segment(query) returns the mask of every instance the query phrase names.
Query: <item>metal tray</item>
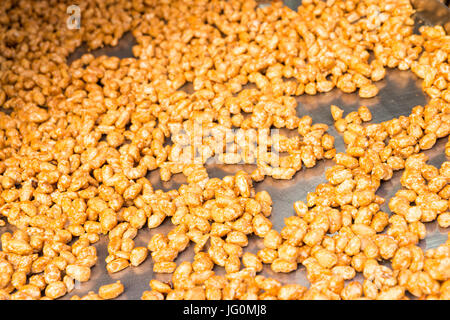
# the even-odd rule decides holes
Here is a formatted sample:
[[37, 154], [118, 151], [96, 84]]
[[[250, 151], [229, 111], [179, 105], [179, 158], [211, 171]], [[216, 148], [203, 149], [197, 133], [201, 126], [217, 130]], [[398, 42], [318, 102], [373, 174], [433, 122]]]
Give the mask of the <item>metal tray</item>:
[[[338, 153], [346, 150], [341, 136], [335, 130], [329, 109], [331, 104], [339, 105], [346, 113], [356, 110], [360, 105], [365, 105], [372, 111], [373, 123], [385, 121], [401, 115], [408, 115], [415, 105], [425, 105], [428, 99], [421, 90], [421, 81], [410, 71], [400, 71], [396, 69], [388, 71], [385, 79], [376, 83], [380, 91], [376, 97], [369, 99], [362, 99], [356, 94], [346, 94], [336, 89], [328, 93], [311, 96], [304, 95], [297, 98], [298, 104], [297, 111], [300, 116], [308, 114], [313, 118], [314, 123], [324, 123], [329, 125], [329, 133], [335, 137], [335, 143]], [[284, 224], [284, 218], [294, 215], [293, 203], [298, 200], [305, 200], [307, 193], [314, 190], [318, 184], [326, 182], [324, 173], [327, 168], [334, 164], [331, 160], [321, 160], [314, 168], [304, 169], [295, 174], [292, 180], [276, 180], [269, 177], [262, 182], [255, 184], [256, 191], [267, 190], [273, 198], [273, 210], [270, 218], [276, 230], [280, 231]], [[108, 274], [105, 268], [107, 239], [103, 236], [95, 245], [98, 251], [98, 263], [92, 270], [91, 280], [85, 283], [76, 283], [76, 289], [62, 299], [68, 299], [74, 295], [82, 296], [91, 291], [97, 292], [100, 286], [120, 280], [125, 285], [125, 292], [118, 299], [140, 299], [143, 291], [150, 290], [148, 282], [152, 279], [170, 281], [172, 275], [162, 274], [154, 274], [152, 270], [153, 264], [150, 257], [137, 268], [130, 267], [116, 274]], [[450, 10], [444, 5], [436, 0], [412, 0], [417, 11], [415, 18], [417, 25], [428, 24], [442, 24], [450, 34]], [[309, 287], [305, 269], [301, 264], [296, 271], [286, 274], [272, 273], [270, 266], [265, 265], [261, 274], [275, 278], [284, 283], [297, 283]], [[132, 57], [131, 48], [135, 43], [133, 36], [128, 32], [114, 48], [108, 47], [92, 52], [95, 56], [104, 54], [122, 57]], [[435, 222], [427, 224], [428, 236], [418, 244], [424, 249], [437, 247], [447, 239], [448, 228], [443, 230]], [[390, 213], [387, 202], [401, 187], [400, 182], [402, 171], [394, 173], [393, 179], [383, 183], [377, 193], [386, 199], [386, 204], [381, 209]], [[242, 169], [249, 171], [255, 167], [248, 165], [208, 165], [207, 169], [210, 176], [221, 178], [226, 175], [233, 174]], [[148, 176], [155, 189], [171, 190], [186, 182], [181, 174], [176, 175], [168, 182], [160, 182], [158, 171], [154, 171]], [[167, 219], [160, 227], [152, 230], [144, 227], [135, 239], [136, 246], [146, 246], [152, 235], [159, 232], [166, 233], [173, 227]], [[446, 159], [444, 151], [446, 138], [442, 138], [432, 149], [425, 152], [429, 157], [429, 163], [439, 167]], [[255, 253], [263, 247], [262, 240], [252, 235], [245, 250]], [[179, 255], [175, 262], [192, 261], [194, 254], [192, 245]], [[69, 57], [69, 63], [87, 51], [83, 46]], [[302, 1], [286, 0], [285, 4], [295, 10]], [[217, 274], [224, 274], [224, 269], [216, 266], [215, 270]], [[10, 229], [8, 227], [2, 227], [0, 233]]]

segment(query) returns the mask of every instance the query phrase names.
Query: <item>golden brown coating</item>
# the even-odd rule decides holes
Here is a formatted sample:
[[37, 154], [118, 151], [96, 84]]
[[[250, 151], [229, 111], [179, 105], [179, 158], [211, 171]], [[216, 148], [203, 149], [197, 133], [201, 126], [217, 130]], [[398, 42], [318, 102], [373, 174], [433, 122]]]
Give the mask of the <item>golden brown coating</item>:
[[[22, 2], [4, 0], [0, 13], [0, 226], [9, 223], [17, 230], [1, 234], [0, 269], [0, 299], [57, 299], [73, 291], [76, 281], [87, 282], [98, 259], [95, 244], [104, 234], [108, 239], [106, 269], [110, 274], [141, 265], [150, 255], [154, 272], [173, 274], [170, 284], [153, 279], [141, 299], [407, 299], [407, 292], [420, 299], [450, 299], [450, 240], [435, 249], [424, 251], [417, 244], [427, 236], [424, 223], [436, 220], [443, 229], [450, 225], [449, 205], [450, 197], [450, 163], [445, 161], [439, 169], [427, 164], [423, 152], [450, 133], [449, 39], [442, 27], [421, 27], [418, 34], [413, 34], [413, 9], [408, 0], [346, 1], [303, 0], [297, 12], [282, 6], [281, 1], [260, 9], [254, 0], [172, 1], [80, 1], [81, 29], [70, 30], [66, 24], [68, 1]], [[427, 105], [414, 107], [410, 115], [375, 124], [369, 109], [365, 105], [346, 115], [338, 106], [330, 106], [337, 131], [342, 134], [347, 151], [337, 153], [327, 125], [313, 122], [309, 115], [297, 116], [295, 95], [324, 93], [336, 88], [346, 93], [357, 92], [361, 98], [373, 98], [379, 90], [375, 83], [385, 77], [387, 67], [410, 70], [423, 80], [422, 89], [431, 99]], [[297, 215], [287, 218], [280, 233], [271, 227], [272, 199], [266, 191], [255, 192], [254, 183], [270, 176], [276, 179], [291, 179], [302, 167], [311, 168], [321, 159], [333, 159], [336, 164], [326, 170], [326, 181], [293, 206]], [[90, 50], [116, 44], [127, 30], [136, 38], [132, 59], [85, 54], [69, 65], [66, 58], [84, 42]], [[223, 164], [250, 163], [257, 165], [251, 174], [241, 171], [222, 179], [210, 178], [204, 165], [214, 156]], [[273, 272], [291, 272], [304, 265], [311, 285], [309, 289], [258, 275], [267, 263]], [[389, 202], [390, 215], [379, 208], [386, 201], [376, 194], [381, 182], [391, 179], [394, 171], [403, 170], [402, 187]], [[181, 172], [188, 182], [171, 191], [154, 190], [146, 174], [158, 168], [162, 182]], [[155, 233], [144, 248], [133, 241], [142, 227], [157, 228], [168, 218], [174, 226], [167, 234]], [[103, 287], [78, 299], [114, 299], [125, 290], [120, 281]], [[177, 264], [173, 260], [193, 242], [195, 259]], [[262, 239], [263, 246], [256, 254], [244, 251], [252, 234]], [[215, 275], [214, 265], [225, 268], [226, 276]], [[193, 93], [183, 91], [186, 84], [192, 85]], [[352, 280], [361, 272], [365, 281]], [[294, 131], [295, 135], [286, 135], [282, 129]], [[379, 263], [390, 259], [391, 267]]]

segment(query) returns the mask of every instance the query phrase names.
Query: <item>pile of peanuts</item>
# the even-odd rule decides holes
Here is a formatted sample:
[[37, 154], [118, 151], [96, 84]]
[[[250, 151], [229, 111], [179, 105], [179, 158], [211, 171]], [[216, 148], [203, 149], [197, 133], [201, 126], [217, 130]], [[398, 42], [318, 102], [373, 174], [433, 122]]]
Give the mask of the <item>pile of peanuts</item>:
[[[278, 179], [289, 179], [304, 166], [308, 168], [314, 167], [319, 159], [332, 159], [336, 153], [334, 146], [334, 137], [326, 133], [328, 126], [324, 124], [312, 124], [312, 118], [307, 115], [298, 120], [298, 135], [289, 137], [276, 131], [270, 131], [268, 127], [261, 130], [249, 129], [243, 129], [242, 125], [235, 133], [232, 129], [213, 123], [207, 127], [202, 126], [201, 116], [195, 117], [196, 124], [191, 120], [186, 120], [182, 126], [172, 126], [171, 135], [173, 143], [167, 161], [160, 167], [161, 179], [165, 181], [169, 180], [173, 173], [179, 173], [185, 165], [191, 162], [204, 164], [214, 156], [219, 163], [228, 164], [256, 164], [257, 168], [251, 174], [253, 181], [263, 181], [266, 175]], [[195, 144], [198, 137], [204, 142], [199, 145], [199, 157], [195, 157]], [[289, 154], [283, 157], [281, 153]], [[270, 148], [270, 153], [266, 150]]]
[[[423, 27], [414, 35], [413, 9], [408, 0], [304, 0], [296, 12], [277, 2], [260, 9], [253, 0], [165, 0], [80, 0], [81, 29], [69, 30], [66, 9], [72, 2], [52, 0], [38, 2], [5, 0], [0, 11], [0, 216], [0, 226], [14, 227], [14, 231], [1, 234], [0, 269], [0, 299], [57, 299], [73, 291], [77, 282], [87, 282], [98, 259], [95, 245], [103, 235], [108, 238], [106, 268], [109, 274], [140, 266], [150, 255], [155, 273], [173, 274], [169, 283], [153, 279], [141, 299], [365, 299], [450, 299], [450, 239], [439, 247], [425, 252], [418, 245], [426, 236], [425, 223], [436, 220], [441, 228], [449, 228], [450, 161], [438, 168], [426, 164], [427, 158], [422, 152], [450, 133], [450, 38], [441, 27]], [[374, 125], [369, 109], [364, 106], [346, 115], [338, 106], [330, 106], [337, 131], [342, 134], [347, 150], [338, 154], [326, 124], [314, 123], [309, 115], [297, 116], [295, 97], [304, 94], [312, 95], [337, 89], [347, 93], [357, 92], [361, 98], [372, 98], [379, 92], [374, 83], [384, 78], [387, 68], [409, 69], [422, 80], [423, 91], [431, 98], [427, 105], [413, 107], [411, 114]], [[279, 233], [271, 225], [272, 199], [268, 191], [255, 192], [254, 184], [269, 176], [275, 179], [291, 179], [302, 167], [311, 168], [321, 159], [333, 159], [336, 164], [326, 170], [327, 181], [294, 205], [296, 215], [285, 219], [285, 225]], [[226, 136], [233, 152], [221, 154], [224, 164], [257, 163], [252, 173], [240, 172], [220, 179], [208, 177], [207, 160], [216, 154], [216, 145], [206, 138], [211, 131], [226, 132], [237, 127], [244, 131]], [[114, 44], [129, 30], [136, 38], [132, 59], [85, 54], [69, 65], [66, 58], [84, 42], [90, 50]], [[375, 193], [382, 182], [391, 179], [395, 170], [403, 170], [402, 189], [388, 202], [392, 215], [379, 209], [386, 200]], [[310, 285], [286, 284], [259, 274], [267, 263], [274, 272], [289, 273], [304, 265]], [[157, 168], [162, 182], [181, 172], [187, 182], [172, 191], [155, 190], [146, 175]], [[262, 143], [256, 136], [242, 138], [251, 130], [274, 128], [296, 131], [293, 137], [281, 132], [267, 141], [269, 152], [257, 152]], [[125, 287], [118, 281], [75, 299], [114, 299], [124, 292]], [[141, 228], [158, 228], [168, 218], [174, 226], [167, 234], [155, 233], [146, 246], [136, 246], [134, 240]], [[181, 162], [183, 154], [194, 157], [191, 147], [197, 121], [203, 126], [199, 162]], [[262, 238], [264, 247], [255, 254], [243, 251], [252, 235]], [[194, 243], [194, 261], [174, 262], [191, 243]], [[274, 151], [289, 154], [274, 161]], [[224, 268], [226, 275], [216, 275], [217, 266]], [[187, 93], [185, 85], [192, 85], [193, 93]], [[362, 282], [355, 279], [359, 273], [365, 278]], [[450, 139], [444, 152], [449, 156]]]

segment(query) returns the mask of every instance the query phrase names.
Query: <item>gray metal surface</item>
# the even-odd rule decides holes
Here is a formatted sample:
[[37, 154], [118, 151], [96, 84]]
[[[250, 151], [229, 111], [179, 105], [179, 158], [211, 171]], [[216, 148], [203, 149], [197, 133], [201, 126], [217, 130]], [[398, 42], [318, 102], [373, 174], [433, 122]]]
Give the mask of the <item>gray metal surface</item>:
[[[299, 96], [297, 111], [299, 115], [310, 115], [315, 123], [324, 123], [330, 126], [329, 133], [336, 138], [335, 142], [338, 153], [345, 150], [342, 138], [335, 130], [329, 109], [331, 104], [339, 105], [347, 113], [365, 104], [373, 114], [373, 122], [381, 122], [403, 115], [408, 115], [413, 106], [426, 104], [427, 99], [423, 93], [419, 79], [410, 71], [389, 70], [385, 79], [375, 84], [381, 90], [376, 97], [369, 99], [360, 99], [357, 94], [346, 94], [336, 89], [331, 92], [314, 96]], [[313, 191], [318, 184], [326, 182], [324, 174], [326, 169], [334, 164], [330, 160], [318, 162], [315, 168], [303, 169], [294, 176], [292, 180], [275, 180], [270, 177], [255, 185], [256, 191], [267, 190], [274, 201], [271, 220], [278, 231], [284, 226], [284, 219], [294, 214], [293, 203], [298, 200], [305, 200], [308, 192]], [[172, 275], [153, 274], [151, 257], [137, 268], [128, 268], [118, 273], [110, 275], [106, 272], [105, 265], [107, 239], [103, 237], [97, 244], [99, 262], [92, 270], [92, 279], [86, 283], [77, 283], [75, 290], [63, 299], [67, 299], [76, 294], [81, 296], [91, 291], [97, 291], [100, 286], [120, 279], [127, 290], [118, 299], [140, 299], [142, 292], [149, 289], [149, 281], [154, 278], [163, 281], [169, 281]], [[435, 24], [450, 24], [450, 10], [435, 0], [415, 0], [418, 10], [415, 18], [418, 23]], [[423, 249], [433, 248], [445, 241], [449, 229], [441, 229], [435, 222], [427, 224], [428, 236], [419, 244]], [[262, 274], [276, 278], [283, 282], [297, 283], [308, 286], [305, 269], [301, 264], [297, 270], [288, 274], [278, 274], [271, 271], [269, 266], [265, 266]], [[131, 56], [131, 47], [134, 43], [133, 37], [128, 33], [116, 48], [106, 48], [93, 52], [96, 56], [101, 54], [116, 55], [120, 57]], [[377, 193], [387, 200], [382, 210], [389, 212], [387, 202], [401, 186], [400, 179], [402, 171], [395, 173], [391, 180], [383, 183]], [[255, 167], [247, 165], [209, 165], [207, 169], [211, 177], [221, 177], [235, 173], [242, 168], [248, 172]], [[160, 182], [158, 171], [153, 171], [149, 177], [155, 189], [169, 190], [180, 186], [185, 180], [182, 175], [176, 175], [168, 182]], [[152, 235], [158, 232], [167, 233], [172, 227], [170, 221], [165, 221], [163, 225], [153, 230], [143, 227], [135, 240], [137, 246], [146, 246]], [[434, 148], [426, 152], [430, 159], [429, 163], [438, 166], [445, 160], [444, 148], [446, 139], [440, 139]], [[256, 253], [262, 246], [262, 240], [251, 236], [247, 250]], [[191, 246], [179, 256], [175, 262], [191, 261], [193, 257], [193, 247]], [[284, 2], [292, 9], [296, 9], [300, 2], [288, 0]], [[72, 61], [85, 52], [85, 48], [80, 48], [68, 61]], [[223, 268], [216, 267], [215, 271], [219, 274], [224, 274]], [[6, 228], [0, 228], [1, 233]]]

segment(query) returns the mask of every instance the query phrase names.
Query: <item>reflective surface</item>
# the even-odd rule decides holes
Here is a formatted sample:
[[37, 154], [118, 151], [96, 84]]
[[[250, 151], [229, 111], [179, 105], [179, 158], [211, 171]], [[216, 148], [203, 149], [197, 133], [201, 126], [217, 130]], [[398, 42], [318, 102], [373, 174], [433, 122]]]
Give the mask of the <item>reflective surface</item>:
[[411, 0], [411, 2], [414, 6], [418, 13], [425, 21], [430, 22], [434, 24], [439, 24], [445, 27], [447, 33], [450, 33], [450, 10], [442, 3], [436, 0]]
[[[362, 100], [357, 94], [346, 94], [336, 89], [331, 92], [314, 96], [299, 96], [297, 111], [299, 116], [309, 114], [315, 123], [324, 123], [330, 126], [329, 133], [335, 137], [335, 144], [338, 152], [345, 151], [343, 140], [334, 128], [330, 110], [330, 104], [339, 105], [346, 113], [356, 110], [360, 105], [365, 105], [371, 110], [373, 117], [372, 123], [385, 121], [401, 115], [408, 115], [414, 106], [426, 104], [427, 99], [422, 92], [420, 81], [411, 71], [389, 70], [385, 79], [376, 83], [380, 91], [377, 97]], [[292, 180], [275, 180], [269, 177], [262, 182], [255, 184], [256, 191], [265, 190], [269, 192], [274, 202], [271, 220], [279, 232], [284, 225], [284, 219], [294, 214], [293, 203], [298, 200], [305, 200], [308, 192], [314, 191], [317, 185], [325, 182], [325, 169], [333, 165], [333, 161], [318, 161], [316, 168], [303, 169], [294, 176]], [[153, 278], [163, 281], [169, 281], [172, 275], [152, 274], [152, 261], [150, 257], [137, 268], [130, 267], [118, 273], [110, 275], [105, 268], [107, 238], [103, 237], [96, 245], [98, 252], [99, 263], [92, 269], [92, 279], [86, 283], [77, 283], [75, 290], [63, 299], [67, 299], [76, 294], [81, 296], [91, 291], [97, 292], [100, 286], [120, 279], [126, 290], [118, 299], [140, 299], [142, 292], [149, 289], [149, 281]], [[418, 11], [415, 18], [418, 23], [442, 24], [450, 23], [450, 10], [435, 0], [416, 0]], [[295, 272], [287, 274], [279, 274], [271, 271], [267, 264], [261, 274], [276, 278], [283, 282], [297, 283], [308, 286], [305, 269], [301, 264]], [[448, 230], [440, 228], [436, 223], [427, 223], [428, 234], [426, 239], [419, 243], [423, 249], [433, 248], [445, 241]], [[96, 56], [104, 54], [125, 57], [131, 57], [131, 46], [135, 43], [131, 34], [127, 33], [116, 48], [105, 48], [93, 52]], [[383, 183], [377, 193], [386, 199], [386, 203], [381, 209], [390, 213], [387, 204], [389, 200], [401, 186], [400, 181], [402, 171], [395, 173], [391, 180]], [[220, 177], [236, 173], [240, 168], [250, 172], [254, 167], [247, 165], [211, 165], [207, 167], [210, 177]], [[160, 182], [158, 171], [154, 171], [148, 176], [155, 189], [171, 190], [186, 182], [183, 175], [176, 175], [168, 182]], [[166, 233], [173, 227], [167, 219], [162, 226], [152, 230], [144, 227], [135, 239], [136, 246], [146, 246], [153, 233]], [[439, 140], [434, 148], [425, 152], [430, 158], [429, 163], [438, 167], [446, 158], [444, 152], [446, 138]], [[262, 247], [262, 240], [252, 236], [245, 250], [255, 253]], [[181, 253], [175, 262], [193, 259], [193, 245]], [[69, 62], [81, 56], [86, 50], [82, 47], [70, 57]], [[291, 8], [295, 10], [301, 1], [284, 1]], [[217, 274], [224, 274], [223, 268], [216, 267]], [[8, 228], [0, 228], [1, 233]]]

